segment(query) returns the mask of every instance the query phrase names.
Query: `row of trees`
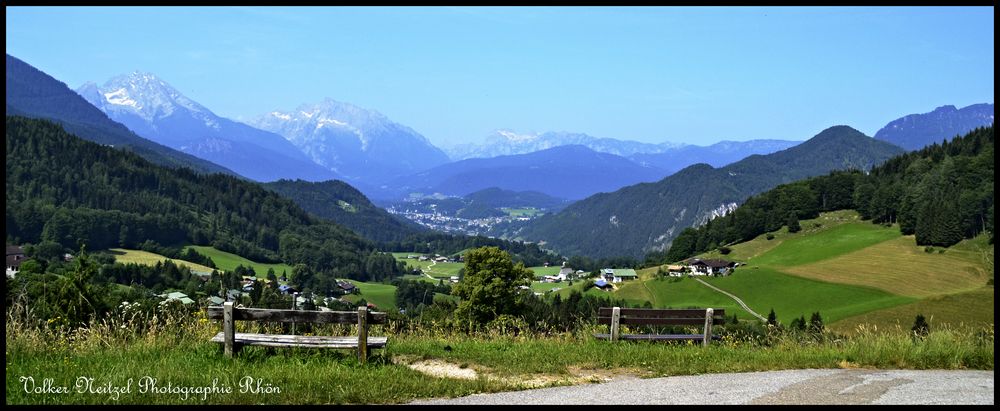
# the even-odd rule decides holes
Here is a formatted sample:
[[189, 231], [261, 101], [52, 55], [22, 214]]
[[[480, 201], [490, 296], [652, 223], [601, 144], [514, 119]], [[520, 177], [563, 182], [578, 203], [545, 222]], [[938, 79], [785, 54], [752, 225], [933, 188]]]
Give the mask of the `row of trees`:
[[679, 260], [732, 243], [749, 240], [787, 225], [792, 232], [799, 228], [798, 220], [818, 217], [819, 212], [843, 209], [857, 209], [863, 218], [882, 224], [898, 223], [903, 235], [915, 235], [918, 245], [950, 246], [962, 240], [986, 232], [993, 236], [993, 159], [994, 131], [992, 126], [977, 129], [964, 136], [890, 159], [867, 174], [857, 171], [840, 171], [780, 186], [749, 199], [732, 213], [712, 220], [700, 227], [685, 229], [673, 242], [667, 253], [648, 255], [647, 263], [660, 264]]

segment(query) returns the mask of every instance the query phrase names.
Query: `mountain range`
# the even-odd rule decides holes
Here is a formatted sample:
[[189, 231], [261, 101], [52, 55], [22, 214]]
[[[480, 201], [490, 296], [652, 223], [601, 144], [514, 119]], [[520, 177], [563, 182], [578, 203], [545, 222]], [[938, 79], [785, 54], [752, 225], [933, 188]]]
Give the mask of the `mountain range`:
[[893, 156], [904, 152], [901, 148], [869, 137], [848, 126], [834, 126], [823, 131], [807, 141], [794, 147], [767, 155], [752, 155], [738, 162], [719, 168], [714, 168], [707, 164], [695, 164], [657, 182], [638, 184], [609, 193], [598, 194], [572, 204], [556, 214], [543, 216], [524, 228], [518, 235], [525, 240], [545, 242], [546, 247], [566, 255], [586, 255], [592, 258], [625, 255], [640, 257], [647, 252], [662, 250], [685, 228], [702, 224], [711, 218], [723, 215], [733, 210], [749, 196], [788, 182], [837, 170], [850, 168], [866, 170]]
[[46, 119], [57, 122], [67, 131], [89, 141], [133, 152], [156, 164], [171, 167], [187, 167], [202, 173], [218, 172], [233, 175], [237, 175], [233, 171], [214, 163], [151, 141], [137, 135], [122, 124], [117, 123], [72, 90], [67, 85], [30, 65], [8, 54], [5, 67], [6, 79], [6, 114]]
[[768, 154], [779, 151], [798, 145], [801, 141], [759, 139], [746, 141], [723, 141], [707, 146], [687, 145], [667, 150], [657, 153], [635, 153], [628, 157], [640, 164], [660, 168], [671, 174], [693, 164], [700, 163], [705, 163], [715, 167], [721, 167], [754, 154]]
[[252, 126], [279, 134], [292, 143], [316, 163], [341, 175], [350, 182], [368, 185], [380, 183], [392, 178], [431, 168], [447, 162], [447, 155], [429, 142], [426, 138], [409, 127], [393, 122], [381, 113], [327, 98], [317, 104], [304, 104], [291, 111], [275, 111], [255, 117], [246, 122]]
[[185, 96], [166, 82], [151, 73], [135, 72], [111, 78], [101, 86], [89, 82], [76, 89], [80, 95], [111, 118], [123, 124], [140, 136], [231, 169], [243, 176], [258, 181], [271, 181], [283, 178], [317, 181], [338, 178], [335, 173], [316, 164], [282, 136], [215, 115], [211, 110]]
[[910, 150], [917, 150], [929, 145], [967, 133], [975, 128], [992, 125], [994, 121], [994, 104], [985, 103], [972, 105], [959, 109], [952, 105], [941, 106], [928, 113], [907, 115], [889, 123], [875, 134], [876, 139], [888, 142]]
[[525, 154], [557, 147], [569, 145], [582, 145], [594, 151], [612, 154], [625, 157], [638, 153], [656, 153], [685, 146], [685, 144], [673, 143], [668, 142], [659, 144], [654, 144], [608, 138], [600, 138], [581, 133], [563, 132], [553, 132], [520, 134], [511, 130], [501, 129], [486, 137], [483, 143], [469, 143], [456, 145], [446, 150], [451, 159], [455, 161], [473, 158], [490, 158], [505, 155]]
[[666, 174], [660, 169], [640, 165], [626, 158], [612, 154], [596, 152], [582, 145], [567, 145], [543, 150], [527, 154], [469, 159], [441, 165], [419, 173], [394, 179], [373, 195], [378, 198], [401, 198], [410, 193], [439, 193], [447, 195], [462, 196], [491, 187], [515, 191], [537, 191], [553, 197], [565, 199], [580, 199], [599, 192], [612, 191], [627, 185], [660, 179]]

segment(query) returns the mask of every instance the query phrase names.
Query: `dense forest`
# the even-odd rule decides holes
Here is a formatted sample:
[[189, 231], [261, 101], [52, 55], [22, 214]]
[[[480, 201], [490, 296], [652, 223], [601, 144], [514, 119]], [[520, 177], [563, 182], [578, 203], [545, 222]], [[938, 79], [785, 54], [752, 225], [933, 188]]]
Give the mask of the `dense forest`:
[[647, 261], [654, 263], [677, 261], [728, 244], [749, 240], [787, 225], [793, 233], [799, 227], [798, 219], [816, 218], [819, 212], [854, 208], [865, 219], [877, 224], [898, 224], [903, 235], [915, 235], [917, 245], [948, 246], [987, 231], [993, 237], [994, 130], [992, 126], [974, 130], [966, 135], [892, 158], [867, 173], [859, 171], [832, 172], [828, 175], [779, 186], [774, 189], [751, 198], [729, 215], [711, 220], [702, 227], [685, 229], [673, 242], [669, 252], [649, 255]]
[[318, 217], [329, 220], [341, 225], [370, 240], [377, 242], [400, 241], [412, 235], [429, 231], [420, 225], [392, 215], [376, 206], [362, 193], [347, 183], [337, 180], [318, 182], [311, 182], [300, 180], [283, 180], [262, 184], [267, 188], [292, 200], [304, 209]]
[[307, 276], [317, 289], [335, 276], [363, 280], [383, 280], [403, 273], [405, 268], [390, 255], [377, 252], [373, 244], [341, 226], [315, 218], [293, 202], [252, 182], [221, 174], [198, 174], [186, 168], [173, 169], [153, 164], [135, 154], [116, 150], [80, 139], [64, 131], [61, 126], [48, 121], [8, 116], [6, 120], [6, 240], [17, 244], [53, 241], [69, 249], [78, 249], [82, 242], [91, 250], [113, 247], [137, 248], [148, 241], [170, 246], [185, 244], [209, 245], [261, 262], [282, 262], [305, 265], [317, 275]]

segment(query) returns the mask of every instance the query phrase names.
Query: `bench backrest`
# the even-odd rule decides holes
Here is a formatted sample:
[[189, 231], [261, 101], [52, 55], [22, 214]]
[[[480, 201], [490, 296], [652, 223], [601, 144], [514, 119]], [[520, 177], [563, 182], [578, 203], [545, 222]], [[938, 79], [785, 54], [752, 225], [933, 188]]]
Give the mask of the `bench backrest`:
[[[298, 322], [321, 323], [359, 324], [359, 311], [318, 311], [275, 309], [235, 308], [233, 312], [233, 320], [243, 320], [267, 322]], [[387, 317], [385, 312], [367, 312], [367, 324], [380, 324], [385, 323]], [[224, 307], [209, 307], [207, 311], [207, 319], [224, 320]]]
[[[657, 309], [635, 308], [620, 308], [620, 314], [619, 323], [631, 325], [703, 325], [706, 321], [706, 309]], [[600, 307], [598, 314], [598, 324], [612, 324], [613, 307]], [[714, 309], [712, 324], [725, 324], [725, 318], [724, 309]]]

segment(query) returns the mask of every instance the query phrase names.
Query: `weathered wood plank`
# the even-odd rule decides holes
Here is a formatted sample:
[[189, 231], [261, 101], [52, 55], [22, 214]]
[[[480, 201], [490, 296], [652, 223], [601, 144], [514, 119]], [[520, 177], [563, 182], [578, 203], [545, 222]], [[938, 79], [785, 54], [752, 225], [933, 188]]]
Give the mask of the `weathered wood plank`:
[[228, 357], [233, 357], [235, 349], [234, 336], [235, 332], [234, 315], [234, 302], [225, 302], [223, 306], [223, 323], [224, 345], [224, 354]]
[[[704, 318], [705, 309], [662, 309], [640, 308], [621, 308], [620, 310], [622, 317], [661, 317], [665, 316], [676, 317], [681, 317]], [[610, 317], [612, 313], [613, 307], [599, 307], [598, 316]], [[717, 316], [724, 316], [724, 309], [714, 309]]]
[[714, 310], [711, 308], [707, 308], [705, 312], [705, 319], [703, 337], [703, 346], [708, 346], [712, 332], [713, 320]]
[[610, 341], [617, 341], [619, 332], [620, 324], [620, 307], [614, 307], [612, 311], [610, 330], [611, 335], [610, 336]]
[[358, 349], [357, 353], [359, 361], [362, 364], [366, 363], [367, 357], [367, 353], [368, 325], [367, 321], [368, 317], [367, 307], [363, 306], [358, 307], [357, 315], [358, 327], [358, 332], [357, 345]]
[[[353, 324], [358, 322], [358, 313], [353, 311], [319, 311], [285, 310], [245, 308], [234, 309], [234, 320], [252, 321], [289, 322], [336, 323]], [[387, 317], [385, 312], [368, 312], [367, 323], [372, 324], [380, 324], [385, 323]], [[223, 309], [218, 307], [208, 307], [207, 312], [207, 319], [223, 319]]]
[[[644, 318], [622, 317], [619, 319], [619, 323], [629, 325], [702, 325], [705, 323], [704, 310], [701, 318]], [[598, 317], [597, 322], [599, 324], [611, 324], [612, 317]], [[724, 323], [724, 319], [720, 318], [715, 318], [715, 323]]]
[[[704, 339], [704, 334], [673, 334], [669, 335], [655, 334], [619, 334], [619, 340], [640, 340], [661, 341], [690, 340], [699, 341]], [[606, 340], [611, 336], [608, 334], [595, 333], [593, 336], [597, 339]], [[710, 337], [714, 340], [719, 340], [721, 337], [714, 335]]]
[[[358, 348], [358, 341], [356, 337], [352, 336], [335, 337], [331, 336], [305, 336], [266, 334], [243, 333], [235, 333], [235, 340], [236, 344], [249, 345], [283, 347], [326, 348]], [[369, 337], [367, 341], [367, 348], [383, 348], [387, 343], [388, 337]], [[224, 341], [223, 333], [217, 333], [210, 341], [220, 343]]]

